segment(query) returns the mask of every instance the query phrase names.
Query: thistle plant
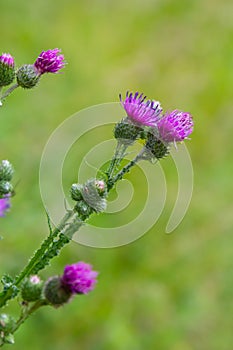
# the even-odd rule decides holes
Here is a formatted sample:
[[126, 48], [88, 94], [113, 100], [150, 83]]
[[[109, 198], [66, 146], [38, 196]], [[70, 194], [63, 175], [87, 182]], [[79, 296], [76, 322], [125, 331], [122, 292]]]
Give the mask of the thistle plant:
[[[25, 64], [16, 69], [15, 68], [14, 58], [10, 54], [4, 53], [0, 56], [0, 89], [2, 90], [3, 87], [11, 85], [5, 92], [0, 95], [0, 106], [3, 102], [16, 88], [21, 87], [25, 89], [30, 89], [34, 87], [38, 84], [40, 79], [43, 74], [48, 73], [58, 73], [65, 65], [64, 56], [60, 54], [61, 50], [57, 49], [42, 51], [33, 64]], [[16, 82], [12, 84], [13, 83], [16, 78]]]
[[[43, 306], [50, 306], [57, 308], [69, 302], [77, 295], [86, 295], [95, 288], [98, 274], [90, 264], [82, 261], [66, 265], [62, 275], [51, 276], [45, 282], [40, 274], [52, 262], [53, 258], [61, 253], [63, 247], [72, 241], [73, 235], [94, 215], [100, 214], [106, 210], [109, 193], [122, 178], [140, 161], [148, 161], [154, 163], [168, 156], [172, 146], [187, 139], [193, 130], [193, 119], [189, 113], [176, 110], [164, 113], [159, 102], [152, 100], [147, 100], [143, 94], [127, 92], [125, 99], [120, 94], [120, 102], [123, 108], [124, 115], [120, 121], [116, 123], [113, 132], [116, 142], [116, 148], [112, 158], [105, 170], [99, 170], [98, 177], [89, 179], [82, 183], [73, 183], [70, 187], [70, 196], [74, 202], [72, 209], [67, 209], [65, 214], [56, 227], [52, 226], [49, 213], [47, 215], [49, 233], [40, 246], [34, 253], [27, 264], [16, 276], [4, 275], [1, 280], [3, 287], [0, 293], [0, 308], [5, 307], [11, 301], [17, 297], [20, 301], [20, 314], [18, 319], [4, 312], [0, 316], [0, 346], [14, 343], [14, 334], [29, 317], [34, 312]], [[65, 65], [64, 56], [60, 54], [59, 48], [41, 52], [34, 64], [25, 64], [15, 70], [14, 59], [10, 54], [1, 54], [0, 59], [0, 87], [8, 89], [0, 96], [1, 104], [18, 87], [29, 89], [37, 85], [42, 76], [46, 73], [58, 73]], [[9, 160], [1, 160], [0, 165], [0, 217], [10, 217], [11, 198], [14, 193], [13, 179], [14, 169]], [[139, 140], [142, 145], [141, 149], [134, 159], [122, 166], [123, 161], [131, 146]]]

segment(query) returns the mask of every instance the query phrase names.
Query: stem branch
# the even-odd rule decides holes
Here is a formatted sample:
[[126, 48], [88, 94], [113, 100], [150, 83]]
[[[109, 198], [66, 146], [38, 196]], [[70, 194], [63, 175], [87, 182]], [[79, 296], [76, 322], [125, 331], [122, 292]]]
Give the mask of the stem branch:
[[1, 101], [3, 100], [9, 95], [17, 88], [20, 86], [16, 83], [16, 84], [13, 85], [7, 90], [5, 92], [1, 97], [0, 99]]

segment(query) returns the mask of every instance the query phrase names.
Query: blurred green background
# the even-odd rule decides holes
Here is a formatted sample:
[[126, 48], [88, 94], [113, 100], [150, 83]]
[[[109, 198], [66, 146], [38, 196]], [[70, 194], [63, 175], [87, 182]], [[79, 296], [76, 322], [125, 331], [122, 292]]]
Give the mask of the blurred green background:
[[[73, 243], [66, 247], [59, 258], [54, 259], [52, 266], [40, 275], [45, 277], [62, 272], [64, 264], [83, 260], [91, 263], [100, 273], [98, 286], [90, 295], [77, 297], [68, 305], [57, 310], [48, 307], [40, 310], [16, 334], [15, 349], [54, 350], [73, 349], [92, 350], [136, 350], [147, 349], [170, 350], [231, 350], [233, 342], [233, 305], [232, 298], [233, 278], [232, 239], [233, 149], [232, 137], [233, 93], [233, 2], [229, 0], [169, 0], [89, 1], [60, 0], [24, 1], [8, 0], [0, 3], [1, 29], [1, 51], [14, 54], [18, 66], [24, 63], [32, 63], [41, 51], [57, 47], [61, 48], [68, 63], [63, 74], [44, 76], [38, 87], [30, 91], [18, 90], [8, 98], [1, 110], [1, 159], [9, 159], [16, 167], [15, 182], [19, 181], [11, 212], [1, 221], [0, 232], [4, 239], [1, 243], [0, 266], [1, 272], [17, 273], [47, 233], [46, 219], [40, 195], [38, 179], [40, 159], [44, 146], [53, 130], [65, 119], [82, 108], [105, 102], [117, 101], [119, 92], [124, 93], [127, 89], [143, 91], [147, 96], [160, 100], [165, 110], [177, 108], [190, 111], [195, 119], [195, 132], [187, 145], [193, 162], [195, 181], [192, 201], [188, 212], [179, 227], [170, 235], [165, 234], [165, 228], [174, 203], [177, 187], [177, 175], [171, 160], [163, 161], [168, 190], [166, 206], [159, 220], [149, 232], [134, 243], [114, 249], [95, 249]], [[69, 170], [71, 183], [75, 178], [75, 171], [79, 155], [76, 163]], [[88, 142], [88, 136], [80, 147], [80, 157]], [[18, 310], [18, 305], [11, 307], [13, 314]], [[93, 133], [89, 138], [93, 142]]]

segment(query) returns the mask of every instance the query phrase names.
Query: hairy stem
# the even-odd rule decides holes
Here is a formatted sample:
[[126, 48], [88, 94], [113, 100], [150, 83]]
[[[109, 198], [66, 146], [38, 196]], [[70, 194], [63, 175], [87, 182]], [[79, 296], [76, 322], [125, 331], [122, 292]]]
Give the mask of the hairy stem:
[[106, 173], [108, 177], [108, 179], [110, 179], [114, 173], [117, 167], [120, 163], [123, 158], [124, 158], [126, 151], [126, 150], [128, 147], [128, 145], [122, 144], [122, 143], [118, 141], [118, 142], [114, 156], [112, 159], [108, 169]]
[[108, 190], [109, 191], [111, 190], [118, 181], [122, 179], [125, 174], [128, 173], [133, 166], [136, 165], [137, 162], [143, 159], [142, 154], [143, 156], [143, 152], [140, 152], [138, 155], [125, 166], [111, 179], [109, 179], [107, 184]]
[[16, 84], [13, 85], [7, 90], [5, 92], [1, 97], [0, 99], [1, 101], [3, 100], [9, 95], [17, 88], [20, 86], [16, 83]]
[[35, 253], [26, 266], [21, 272], [17, 278], [15, 284], [16, 286], [20, 284], [20, 283], [25, 277], [30, 275], [33, 268], [41, 259], [43, 256], [45, 252], [49, 247], [50, 245], [63, 228], [67, 225], [68, 221], [73, 215], [73, 211], [68, 211], [57, 228], [54, 229], [50, 234], [44, 241], [41, 246]]
[[24, 310], [23, 310], [21, 315], [14, 326], [11, 330], [11, 334], [15, 333], [15, 332], [25, 321], [29, 316], [41, 307], [49, 304], [48, 303], [46, 300], [42, 299], [37, 301], [30, 307]]
[[[23, 279], [33, 273], [34, 266], [37, 266], [37, 272], [45, 267], [45, 263], [48, 261], [43, 261], [44, 255], [49, 249], [51, 245], [53, 245], [54, 240], [67, 225], [69, 228], [69, 221], [74, 214], [74, 211], [68, 211], [63, 218], [58, 226], [54, 230], [50, 232], [49, 236], [45, 239], [38, 250], [34, 254], [28, 263], [16, 278], [13, 286], [3, 291], [0, 295], [0, 307], [4, 306], [8, 300], [16, 296], [19, 292], [15, 289], [19, 286]], [[66, 238], [64, 234], [64, 238]]]

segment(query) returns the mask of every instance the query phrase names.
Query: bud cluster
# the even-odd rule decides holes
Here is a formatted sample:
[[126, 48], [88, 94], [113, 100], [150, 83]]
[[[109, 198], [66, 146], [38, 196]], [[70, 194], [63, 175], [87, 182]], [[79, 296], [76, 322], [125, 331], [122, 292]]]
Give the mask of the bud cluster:
[[14, 80], [16, 78], [17, 83], [13, 85], [0, 97], [0, 101], [5, 99], [14, 89], [20, 86], [25, 89], [30, 89], [37, 85], [39, 81], [41, 76], [46, 73], [58, 73], [65, 65], [64, 56], [59, 53], [62, 51], [56, 48], [51, 50], [43, 51], [41, 53], [37, 58], [34, 64], [24, 64], [15, 71], [15, 67], [14, 58], [10, 54], [4, 53], [0, 56], [0, 88], [10, 85]]
[[70, 191], [71, 197], [73, 200], [77, 202], [75, 206], [75, 210], [79, 215], [82, 220], [87, 219], [93, 212], [98, 213], [103, 212], [106, 208], [107, 204], [106, 200], [107, 192], [107, 188], [105, 182], [102, 180], [93, 179], [89, 179], [86, 183], [82, 184], [78, 184], [76, 183], [72, 184]]

